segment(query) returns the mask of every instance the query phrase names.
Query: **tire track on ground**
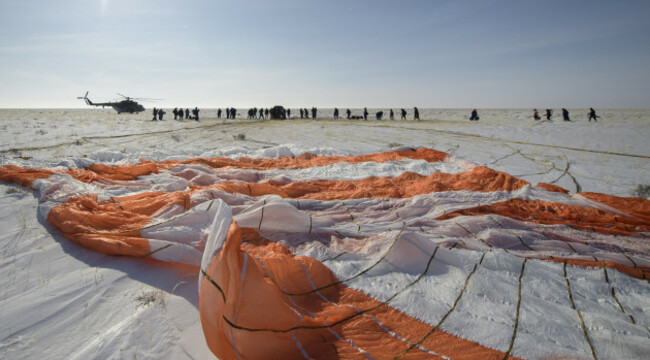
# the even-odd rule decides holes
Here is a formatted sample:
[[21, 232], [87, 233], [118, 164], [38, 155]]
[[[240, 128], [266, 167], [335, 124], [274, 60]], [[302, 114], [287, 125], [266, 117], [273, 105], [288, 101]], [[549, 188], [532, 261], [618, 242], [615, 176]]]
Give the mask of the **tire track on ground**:
[[383, 127], [419, 131], [423, 131], [447, 134], [456, 136], [477, 138], [489, 141], [497, 141], [506, 143], [510, 143], [551, 148], [569, 150], [573, 151], [593, 153], [620, 156], [641, 158], [646, 159], [650, 159], [650, 156], [607, 151], [589, 149], [585, 149], [556, 145], [527, 142], [526, 141], [512, 140], [476, 134], [466, 133], [455, 131], [430, 129], [426, 128], [397, 127], [388, 125], [368, 125], [374, 127]]
[[184, 131], [192, 131], [202, 129], [207, 129], [215, 127], [231, 125], [235, 124], [238, 125], [245, 125], [260, 122], [262, 121], [256, 121], [254, 122], [230, 123], [218, 123], [195, 126], [184, 128], [179, 128], [163, 130], [142, 132], [126, 134], [103, 135], [89, 136], [83, 136], [69, 141], [61, 142], [54, 144], [39, 146], [18, 147], [5, 149], [0, 150], [0, 154], [7, 153], [25, 151], [34, 151], [50, 149], [65, 146], [76, 145], [80, 142], [90, 142], [95, 140], [114, 139], [145, 136], [160, 135]]

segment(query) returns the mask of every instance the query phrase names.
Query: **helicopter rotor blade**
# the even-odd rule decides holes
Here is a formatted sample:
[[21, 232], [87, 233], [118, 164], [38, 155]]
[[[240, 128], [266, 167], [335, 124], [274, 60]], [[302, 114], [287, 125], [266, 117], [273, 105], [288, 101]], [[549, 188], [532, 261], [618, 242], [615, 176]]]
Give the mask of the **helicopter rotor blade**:
[[120, 96], [128, 100], [132, 100], [151, 101], [161, 101], [164, 99], [149, 98], [133, 97], [129, 97], [119, 93], [116, 93]]
[[149, 98], [130, 98], [134, 100], [149, 101], [161, 101], [165, 99]]

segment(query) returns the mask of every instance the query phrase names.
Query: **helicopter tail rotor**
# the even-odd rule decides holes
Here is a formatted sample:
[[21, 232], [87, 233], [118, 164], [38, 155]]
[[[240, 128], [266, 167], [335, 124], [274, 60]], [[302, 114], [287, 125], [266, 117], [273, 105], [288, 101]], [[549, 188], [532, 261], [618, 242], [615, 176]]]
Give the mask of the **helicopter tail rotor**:
[[88, 96], [89, 91], [87, 91], [83, 97], [78, 97], [76, 98], [85, 100], [85, 102], [89, 105], [93, 105], [93, 103], [89, 100], [87, 96]]

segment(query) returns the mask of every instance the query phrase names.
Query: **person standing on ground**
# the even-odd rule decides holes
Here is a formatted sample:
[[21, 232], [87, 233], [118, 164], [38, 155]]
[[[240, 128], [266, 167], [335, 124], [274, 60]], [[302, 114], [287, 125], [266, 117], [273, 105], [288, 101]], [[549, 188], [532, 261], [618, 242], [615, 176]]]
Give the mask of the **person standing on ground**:
[[401, 120], [406, 120], [406, 117], [407, 113], [405, 109], [401, 108]]
[[153, 110], [153, 117], [152, 121], [156, 121], [157, 120], [158, 110], [158, 109], [154, 107]]
[[346, 111], [347, 119], [350, 119], [351, 115], [351, 110], [348, 108]]
[[366, 107], [364, 107], [363, 116], [364, 120], [367, 120], [368, 112]]
[[563, 120], [566, 121], [571, 121], [570, 119], [568, 110], [564, 108], [562, 108], [562, 112]]
[[339, 117], [339, 112], [338, 108], [335, 108], [334, 111], [334, 119], [338, 119]]
[[390, 120], [394, 120], [394, 114], [393, 109], [390, 109], [389, 116]]
[[418, 108], [416, 107], [414, 107], [414, 120], [420, 121], [419, 112]]
[[540, 117], [537, 109], [534, 109], [534, 120], [538, 120], [542, 119]]
[[471, 115], [469, 119], [471, 121], [477, 121], [481, 118], [478, 115], [477, 110], [475, 109], [473, 109], [471, 113]]
[[551, 121], [551, 117], [553, 112], [552, 109], [546, 109], [546, 117], [548, 121]]
[[596, 123], [599, 116], [597, 116], [595, 110], [592, 108], [590, 108], [589, 115], [589, 122], [593, 119]]

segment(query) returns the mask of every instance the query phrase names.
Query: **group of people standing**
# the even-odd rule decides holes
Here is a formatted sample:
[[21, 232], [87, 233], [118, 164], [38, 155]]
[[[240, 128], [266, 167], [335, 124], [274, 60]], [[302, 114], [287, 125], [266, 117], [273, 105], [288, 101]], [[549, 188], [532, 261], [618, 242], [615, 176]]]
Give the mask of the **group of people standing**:
[[[596, 123], [599, 116], [596, 115], [596, 111], [592, 108], [589, 109], [588, 117], [589, 123], [593, 119]], [[473, 121], [477, 121], [480, 119], [478, 113], [476, 109], [473, 109], [468, 120]], [[569, 114], [569, 111], [565, 108], [561, 109], [563, 121], [571, 121]], [[553, 109], [546, 109], [546, 119], [550, 122], [553, 114]], [[534, 120], [540, 120], [541, 118], [537, 109], [533, 109], [533, 116]]]
[[[356, 115], [352, 115], [352, 111], [348, 108], [346, 111], [346, 119], [359, 119], [368, 120], [368, 116], [369, 114], [368, 110], [365, 106], [363, 110], [362, 116]], [[418, 107], [414, 107], [414, 113], [413, 111], [414, 120], [420, 120]], [[382, 120], [384, 115], [384, 111], [380, 111], [375, 113], [375, 118], [378, 120]], [[333, 116], [335, 120], [340, 118], [339, 113], [339, 109], [334, 107], [334, 112]], [[407, 112], [405, 109], [401, 108], [401, 120], [406, 120]], [[393, 109], [389, 109], [389, 119], [394, 121], [395, 115]]]
[[[183, 120], [183, 118], [192, 120], [199, 121], [199, 114], [200, 110], [196, 107], [191, 110], [188, 108], [184, 110], [181, 108], [174, 108], [172, 112], [174, 116], [174, 120]], [[153, 117], [152, 121], [162, 121], [164, 116], [167, 113], [162, 109], [153, 108]]]
[[[199, 109], [196, 107], [193, 109], [174, 108], [172, 112], [174, 115], [174, 120], [183, 120], [183, 119], [199, 121]], [[264, 109], [253, 108], [248, 110], [248, 119], [268, 119], [270, 111], [268, 108]], [[217, 118], [221, 119], [224, 112], [226, 119], [235, 119], [237, 114], [236, 108], [226, 108], [223, 112], [220, 107], [217, 111]], [[310, 109], [304, 108], [299, 109], [300, 118], [311, 118], [316, 119], [318, 110], [315, 106]], [[356, 115], [352, 116], [352, 112], [348, 107], [346, 114], [346, 119], [359, 119], [368, 120], [369, 110], [364, 107], [362, 116]], [[152, 121], [162, 121], [163, 117], [166, 112], [162, 109], [153, 108], [153, 117]], [[594, 109], [590, 107], [588, 115], [589, 123], [592, 119], [596, 122], [599, 117]], [[478, 121], [480, 118], [476, 109], [472, 109], [469, 119], [471, 121]], [[563, 121], [571, 121], [567, 108], [561, 108]], [[413, 120], [420, 121], [419, 111], [417, 107], [413, 107]], [[551, 121], [553, 113], [553, 109], [546, 109], [545, 114], [546, 120]], [[407, 120], [407, 110], [400, 108], [401, 120]], [[538, 109], [533, 109], [533, 116], [534, 120], [541, 120]], [[340, 119], [340, 114], [338, 108], [334, 108], [333, 119]], [[384, 115], [384, 111], [380, 111], [375, 114], [376, 120], [382, 120]], [[393, 109], [389, 109], [389, 119], [394, 121], [395, 117]], [[290, 118], [291, 110], [287, 108], [286, 113], [286, 118]]]

